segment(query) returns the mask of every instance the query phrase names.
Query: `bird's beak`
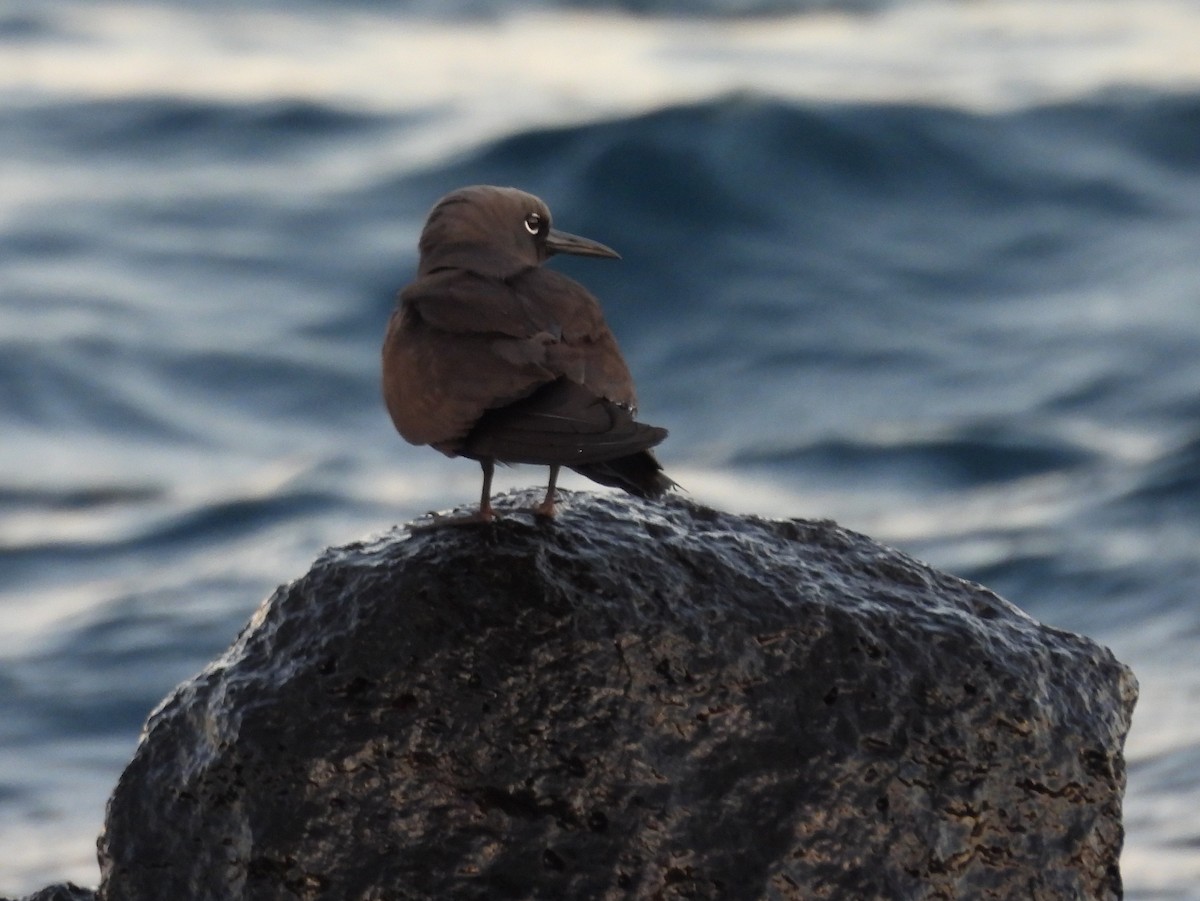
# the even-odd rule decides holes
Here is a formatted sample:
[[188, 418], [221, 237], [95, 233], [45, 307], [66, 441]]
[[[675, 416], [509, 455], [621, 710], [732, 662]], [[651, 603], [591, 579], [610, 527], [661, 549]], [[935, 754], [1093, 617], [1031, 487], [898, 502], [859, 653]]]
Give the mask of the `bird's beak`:
[[615, 251], [599, 242], [552, 228], [546, 236], [545, 247], [549, 254], [560, 253], [576, 255], [619, 259], [620, 255]]

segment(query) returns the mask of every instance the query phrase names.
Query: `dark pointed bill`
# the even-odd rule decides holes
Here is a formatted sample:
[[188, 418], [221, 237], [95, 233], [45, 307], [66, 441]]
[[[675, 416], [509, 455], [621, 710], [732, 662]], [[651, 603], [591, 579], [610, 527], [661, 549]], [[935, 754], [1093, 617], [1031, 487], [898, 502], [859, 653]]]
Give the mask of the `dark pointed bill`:
[[620, 259], [620, 255], [610, 248], [596, 241], [555, 229], [551, 229], [546, 236], [545, 246], [550, 253], [560, 253], [577, 255]]

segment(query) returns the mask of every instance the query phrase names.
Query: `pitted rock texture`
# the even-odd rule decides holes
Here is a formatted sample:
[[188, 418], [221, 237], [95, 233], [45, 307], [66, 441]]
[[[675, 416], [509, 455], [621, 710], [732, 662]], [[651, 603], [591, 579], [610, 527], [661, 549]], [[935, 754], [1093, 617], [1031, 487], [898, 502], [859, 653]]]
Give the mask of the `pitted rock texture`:
[[[22, 901], [94, 901], [96, 894], [93, 890], [82, 888], [72, 883], [59, 883], [42, 889], [34, 894], [26, 896]], [[7, 899], [0, 899], [0, 901], [7, 901]]]
[[1042, 626], [984, 588], [949, 576], [829, 522], [771, 521], [718, 513], [677, 498], [655, 505], [608, 495], [568, 494], [557, 522], [539, 522], [513, 508], [537, 502], [536, 491], [500, 500], [504, 520], [489, 526], [393, 534], [326, 552], [305, 577], [275, 592], [225, 655], [162, 703], [111, 799], [100, 847], [103, 901], [238, 899], [758, 899], [1119, 899], [1123, 746], [1136, 694], [1136, 680], [1107, 650], [1082, 637]]

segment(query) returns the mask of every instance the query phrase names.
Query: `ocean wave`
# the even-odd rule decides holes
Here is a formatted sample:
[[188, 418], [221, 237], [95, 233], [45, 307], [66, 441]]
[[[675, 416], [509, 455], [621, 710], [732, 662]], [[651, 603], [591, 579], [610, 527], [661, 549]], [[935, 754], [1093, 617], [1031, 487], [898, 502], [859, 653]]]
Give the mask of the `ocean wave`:
[[1170, 509], [1193, 511], [1200, 508], [1200, 435], [1195, 435], [1159, 458], [1153, 465], [1145, 470], [1138, 482], [1123, 500], [1124, 507], [1158, 519]]
[[[462, 21], [476, 19], [491, 20], [502, 14], [556, 10], [614, 11], [642, 16], [668, 16], [730, 19], [828, 12], [863, 14], [900, 4], [907, 0], [593, 0], [463, 0], [351, 0], [345, 7], [389, 12], [400, 16]], [[204, 2], [186, 4], [217, 9], [237, 5], [225, 0], [204, 0]], [[263, 5], [295, 6], [277, 1]], [[16, 17], [18, 30], [25, 17]], [[319, 3], [310, 3], [311, 7], [320, 7]]]
[[1009, 430], [997, 430], [993, 432], [965, 431], [939, 440], [927, 438], [905, 441], [879, 442], [840, 440], [828, 440], [797, 447], [773, 449], [753, 448], [736, 453], [729, 462], [738, 467], [781, 467], [808, 473], [815, 479], [835, 478], [862, 481], [890, 481], [910, 486], [924, 484], [936, 490], [950, 490], [1007, 482], [1054, 473], [1066, 473], [1095, 462], [1095, 455], [1086, 449], [1050, 440], [1022, 441]]
[[310, 142], [359, 136], [395, 120], [355, 110], [301, 99], [287, 99], [242, 103], [161, 95], [128, 98], [57, 102], [21, 106], [0, 113], [9, 145], [19, 142], [53, 149], [55, 155], [92, 158], [98, 155], [132, 159], [147, 156], [160, 166], [182, 157], [201, 156], [207, 160], [248, 158], [264, 152], [275, 154], [295, 152]]
[[588, 125], [530, 131], [500, 141], [462, 163], [436, 171], [448, 180], [467, 180], [472, 173], [510, 181], [523, 174], [566, 189], [568, 200], [584, 191], [624, 214], [626, 205], [636, 203], [642, 215], [701, 223], [708, 230], [726, 230], [754, 221], [792, 220], [815, 203], [842, 208], [860, 202], [899, 204], [920, 196], [922, 206], [960, 205], [982, 212], [1034, 202], [1069, 205], [1107, 215], [1140, 215], [1155, 207], [1139, 197], [1137, 188], [1164, 187], [1171, 177], [1200, 175], [1200, 96], [1133, 96], [1084, 100], [1001, 114], [983, 114], [936, 106], [851, 104], [797, 104], [757, 94], [738, 93], [692, 105], [670, 107], [644, 115]]
[[[623, 261], [554, 260], [600, 297], [638, 381], [644, 416], [671, 429], [660, 458], [700, 502], [739, 498], [779, 515], [834, 516], [994, 586], [1055, 624], [1102, 627], [1101, 640], [1126, 641], [1142, 627], [1142, 612], [1193, 608], [1197, 523], [1196, 385], [1200, 383], [1200, 327], [1191, 286], [1200, 283], [1200, 95], [1115, 94], [995, 113], [913, 103], [810, 103], [747, 91], [569, 126], [472, 131], [468, 149], [415, 168], [390, 145], [441, 120], [362, 112], [354, 102], [256, 101], [169, 96], [33, 101], [0, 111], [0, 144], [18, 167], [0, 230], [0, 416], [7, 428], [0, 455], [0, 566], [11, 637], [0, 680], [65, 672], [73, 698], [30, 720], [44, 695], [11, 701], [33, 748], [106, 733], [102, 721], [74, 722], [101, 683], [117, 700], [96, 708], [129, 728], [177, 678], [215, 652], [272, 583], [300, 572], [323, 545], [350, 540], [366, 528], [475, 496], [478, 468], [406, 446], [391, 431], [378, 394], [378, 348], [395, 293], [413, 274], [419, 228], [435, 199], [464, 183], [516, 184], [547, 199], [558, 226], [614, 245]], [[254, 478], [291, 454], [307, 458], [299, 474]]]
[[610, 3], [553, 2], [507, 3], [358, 2], [331, 7], [315, 3], [150, 2], [134, 7], [112, 0], [21, 3], [7, 15], [10, 26], [0, 67], [0, 95], [22, 106], [47, 99], [189, 97], [197, 101], [303, 102], [403, 114], [439, 108], [450, 119], [412, 137], [411, 153], [429, 160], [478, 139], [540, 123], [573, 122], [671, 105], [739, 87], [796, 100], [935, 105], [991, 111], [1076, 99], [1123, 87], [1168, 93], [1193, 92], [1200, 83], [1200, 60], [1195, 53], [1200, 15], [1189, 0], [1115, 0], [1100, 5], [1022, 0], [917, 3], [904, 0], [620, 0]]

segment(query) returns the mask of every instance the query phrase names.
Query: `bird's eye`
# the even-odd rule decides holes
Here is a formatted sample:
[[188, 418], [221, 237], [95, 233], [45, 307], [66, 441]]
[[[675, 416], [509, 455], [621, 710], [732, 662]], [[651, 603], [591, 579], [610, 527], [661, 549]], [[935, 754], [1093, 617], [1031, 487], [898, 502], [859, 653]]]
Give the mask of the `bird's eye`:
[[541, 216], [536, 213], [530, 213], [525, 218], [524, 222], [526, 230], [532, 235], [537, 235], [540, 229], [542, 220]]

